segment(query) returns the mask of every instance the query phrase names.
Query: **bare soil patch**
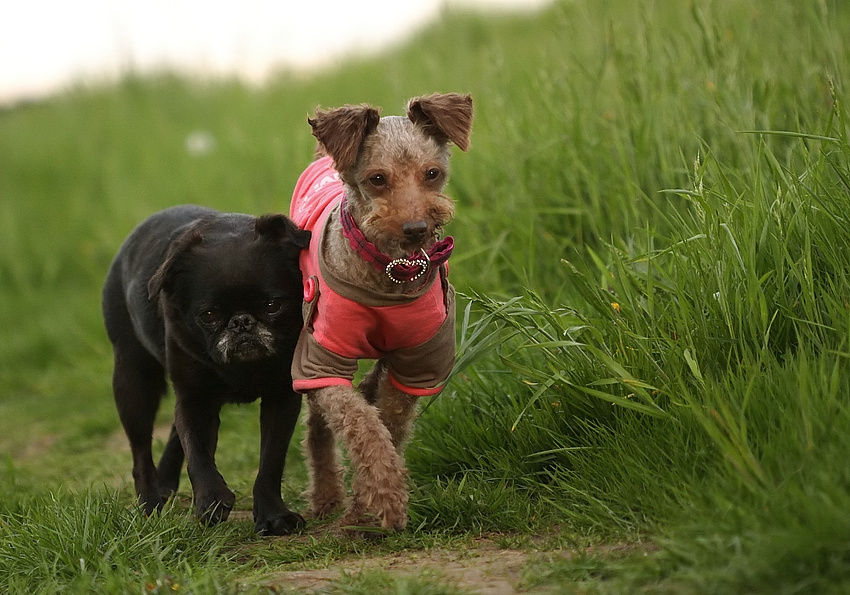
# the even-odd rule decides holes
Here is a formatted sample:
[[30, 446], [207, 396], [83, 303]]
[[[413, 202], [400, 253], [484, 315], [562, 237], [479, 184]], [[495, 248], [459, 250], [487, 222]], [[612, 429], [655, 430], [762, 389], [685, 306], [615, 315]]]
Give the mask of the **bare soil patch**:
[[425, 578], [456, 587], [479, 595], [513, 595], [521, 592], [520, 585], [523, 569], [537, 553], [499, 548], [491, 543], [482, 543], [462, 551], [442, 550], [397, 553], [361, 559], [336, 561], [332, 567], [322, 569], [281, 571], [270, 576], [262, 583], [272, 588], [289, 589], [306, 593], [320, 591], [347, 574], [357, 574], [364, 571], [379, 570], [400, 576]]
[[[306, 593], [325, 593], [334, 583], [348, 576], [355, 576], [362, 572], [382, 571], [399, 578], [416, 578], [450, 586], [472, 594], [483, 595], [514, 595], [525, 593], [545, 594], [557, 591], [556, 585], [528, 585], [528, 566], [540, 561], [547, 563], [568, 560], [578, 553], [572, 549], [535, 549], [534, 543], [544, 544], [545, 540], [542, 536], [538, 539], [531, 537], [528, 547], [518, 548], [503, 547], [496, 539], [484, 536], [460, 548], [437, 548], [334, 560], [326, 568], [282, 570], [264, 576], [260, 583], [274, 591]], [[637, 550], [648, 554], [658, 549], [651, 543], [625, 543], [619, 544], [592, 546], [583, 552], [618, 557]], [[325, 526], [288, 539], [303, 539], [316, 538], [329, 529]]]
[[[577, 553], [573, 549], [535, 548], [536, 543], [544, 545], [547, 540], [544, 536], [531, 537], [525, 545], [516, 548], [504, 546], [504, 542], [498, 538], [484, 536], [456, 548], [449, 547], [407, 551], [369, 556], [358, 556], [333, 560], [326, 568], [281, 570], [264, 576], [260, 582], [274, 591], [308, 593], [326, 592], [336, 582], [348, 576], [356, 576], [362, 572], [381, 571], [398, 578], [420, 579], [453, 587], [466, 592], [481, 595], [512, 595], [531, 592], [538, 594], [553, 592], [556, 588], [537, 585], [530, 587], [527, 583], [529, 565], [541, 561], [550, 562], [569, 559]], [[589, 549], [617, 556], [635, 548], [649, 550], [654, 548], [649, 544], [622, 544], [603, 546], [594, 546]], [[329, 531], [336, 535], [334, 528], [316, 527], [305, 534], [282, 539], [314, 539]]]

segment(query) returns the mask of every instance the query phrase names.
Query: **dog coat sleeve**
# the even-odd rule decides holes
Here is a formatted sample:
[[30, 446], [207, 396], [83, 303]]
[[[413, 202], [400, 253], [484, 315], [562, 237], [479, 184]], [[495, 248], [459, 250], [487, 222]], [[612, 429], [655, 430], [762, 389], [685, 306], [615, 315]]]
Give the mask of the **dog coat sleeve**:
[[305, 327], [300, 335], [293, 358], [292, 366], [293, 388], [296, 392], [302, 392], [313, 389], [339, 385], [351, 386], [354, 376], [358, 369], [357, 360], [343, 357], [332, 352], [318, 343], [312, 334]]
[[416, 396], [432, 396], [442, 391], [444, 385], [454, 366], [456, 349], [455, 314], [455, 295], [451, 285], [447, 285], [446, 301], [447, 317], [435, 335], [427, 341], [414, 347], [398, 349], [390, 353], [388, 360], [389, 379], [398, 390]]
[[[397, 389], [414, 396], [427, 396], [439, 394], [454, 365], [456, 348], [455, 329], [455, 300], [454, 289], [447, 283], [446, 304], [447, 316], [433, 337], [418, 345], [393, 350], [385, 355], [387, 361], [390, 380]], [[338, 385], [351, 386], [358, 368], [357, 359], [342, 356], [326, 348], [317, 341], [308, 322], [300, 335], [292, 363], [293, 388], [298, 392]], [[308, 308], [305, 312], [305, 319], [309, 321], [312, 315]]]

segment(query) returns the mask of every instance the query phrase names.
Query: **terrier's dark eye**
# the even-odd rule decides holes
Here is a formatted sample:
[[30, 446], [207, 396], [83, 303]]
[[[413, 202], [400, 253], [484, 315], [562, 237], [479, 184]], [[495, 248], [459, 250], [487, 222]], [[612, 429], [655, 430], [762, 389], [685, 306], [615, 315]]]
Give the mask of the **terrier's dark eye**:
[[203, 324], [207, 326], [212, 326], [216, 325], [220, 321], [220, 317], [218, 313], [214, 310], [208, 310], [203, 312], [198, 315], [198, 320]]
[[440, 177], [442, 173], [440, 169], [436, 168], [431, 168], [426, 171], [425, 177], [426, 181], [432, 181], [436, 180]]
[[280, 313], [283, 305], [281, 299], [273, 299], [264, 304], [263, 313], [267, 316], [274, 316]]
[[386, 178], [383, 174], [374, 174], [368, 178], [369, 183], [376, 188], [380, 188], [385, 187], [387, 183]]

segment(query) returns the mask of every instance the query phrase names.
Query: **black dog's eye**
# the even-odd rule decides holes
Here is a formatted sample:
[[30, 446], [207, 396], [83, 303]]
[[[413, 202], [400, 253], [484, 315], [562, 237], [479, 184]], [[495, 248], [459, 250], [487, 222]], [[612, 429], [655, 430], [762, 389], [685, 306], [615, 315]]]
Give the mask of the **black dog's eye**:
[[283, 304], [280, 299], [273, 299], [264, 304], [263, 309], [263, 313], [268, 316], [274, 316], [280, 313], [282, 309]]
[[386, 178], [384, 174], [379, 173], [369, 176], [368, 180], [371, 185], [377, 188], [382, 188], [386, 186], [387, 182]]
[[212, 326], [216, 325], [220, 321], [220, 317], [218, 313], [214, 310], [207, 310], [198, 315], [198, 320], [203, 324], [207, 326]]

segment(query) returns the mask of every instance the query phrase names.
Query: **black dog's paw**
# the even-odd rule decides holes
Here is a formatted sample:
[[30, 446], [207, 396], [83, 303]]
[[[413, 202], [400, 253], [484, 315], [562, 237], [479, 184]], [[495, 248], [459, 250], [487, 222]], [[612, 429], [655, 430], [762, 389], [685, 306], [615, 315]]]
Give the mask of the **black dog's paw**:
[[285, 510], [268, 517], [255, 518], [255, 533], [262, 535], [278, 535], [276, 536], [288, 535], [302, 530], [306, 527], [306, 522], [302, 516], [294, 512], [288, 510]]
[[154, 496], [154, 492], [152, 492], [146, 496], [139, 496], [139, 503], [146, 517], [149, 517], [156, 513], [161, 512], [166, 502], [166, 498], [158, 495]]
[[170, 499], [174, 497], [177, 493], [176, 487], [173, 488], [171, 487], [160, 486], [159, 490], [161, 503], [158, 508], [160, 508]]
[[227, 519], [235, 503], [235, 495], [229, 489], [223, 493], [216, 496], [210, 496], [206, 497], [200, 496], [195, 498], [195, 513], [204, 525], [214, 525], [224, 521]]

